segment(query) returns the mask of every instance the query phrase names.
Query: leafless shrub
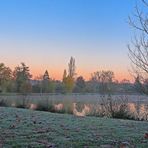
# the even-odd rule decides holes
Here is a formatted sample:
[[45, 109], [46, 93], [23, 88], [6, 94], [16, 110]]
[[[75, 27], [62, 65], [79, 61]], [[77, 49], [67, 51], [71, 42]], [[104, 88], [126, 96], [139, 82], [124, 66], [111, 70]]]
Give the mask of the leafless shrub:
[[115, 118], [129, 119], [133, 119], [132, 113], [131, 115], [128, 108], [128, 99], [126, 98], [117, 98], [113, 99], [111, 95], [108, 95], [107, 99], [105, 96], [102, 96], [101, 100], [102, 112], [104, 112], [104, 116]]

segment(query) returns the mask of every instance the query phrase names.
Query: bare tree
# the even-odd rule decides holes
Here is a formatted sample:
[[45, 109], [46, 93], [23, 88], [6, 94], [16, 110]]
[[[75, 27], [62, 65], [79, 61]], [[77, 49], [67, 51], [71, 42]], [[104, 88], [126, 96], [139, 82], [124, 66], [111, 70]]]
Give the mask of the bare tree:
[[114, 73], [111, 71], [96, 71], [98, 72], [94, 72], [91, 76], [91, 80], [96, 83], [96, 81], [99, 85], [99, 92], [102, 93], [106, 93], [110, 94], [113, 90], [113, 85]]
[[[135, 75], [136, 73], [135, 77], [140, 76], [141, 79], [142, 77], [142, 80], [146, 80], [144, 79], [148, 78], [148, 12], [147, 14], [145, 10], [145, 13], [138, 8], [138, 6], [136, 6], [135, 9], [135, 13], [132, 17], [129, 17], [129, 24], [138, 31], [140, 32], [140, 36], [136, 36], [132, 41], [131, 45], [128, 45], [129, 53], [129, 57], [132, 63], [132, 68]], [[143, 4], [147, 9], [148, 7], [148, 1], [144, 0], [141, 0]]]

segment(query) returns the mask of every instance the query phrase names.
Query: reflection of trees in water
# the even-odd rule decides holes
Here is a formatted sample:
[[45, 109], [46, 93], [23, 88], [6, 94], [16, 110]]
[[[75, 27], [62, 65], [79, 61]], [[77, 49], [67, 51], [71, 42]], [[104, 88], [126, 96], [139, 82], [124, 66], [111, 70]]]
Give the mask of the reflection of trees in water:
[[137, 101], [135, 104], [135, 110], [136, 108], [135, 112], [138, 118], [140, 118], [140, 111], [141, 105], [140, 101]]
[[143, 104], [139, 101], [135, 102], [137, 103], [133, 103], [134, 107], [135, 107], [134, 114], [136, 119], [143, 120], [148, 120], [148, 104]]
[[146, 120], [148, 120], [148, 104], [145, 104], [144, 106], [145, 112]]
[[[91, 103], [87, 104], [84, 102], [78, 102], [73, 104], [75, 104], [73, 110], [73, 114], [74, 112], [77, 116], [76, 112], [79, 113], [83, 113], [83, 116], [87, 115], [96, 116], [105, 116], [112, 117], [112, 114], [110, 113], [120, 113], [121, 115], [125, 115], [121, 113], [124, 112], [128, 115], [132, 117], [137, 120], [148, 120], [148, 104], [141, 103], [141, 101], [139, 101], [132, 103], [127, 103], [129, 102], [125, 99], [118, 100], [120, 99], [116, 99], [111, 101], [113, 102], [109, 102], [112, 100], [105, 98], [106, 99], [101, 99], [103, 100], [96, 103]], [[86, 109], [87, 114], [83, 112], [85, 112]]]
[[[116, 103], [116, 101], [112, 102], [112, 110], [110, 110], [110, 104], [109, 102], [104, 100], [104, 102], [100, 103], [101, 102], [94, 104], [87, 104], [80, 102], [82, 103], [74, 103], [75, 105], [73, 112], [74, 113], [77, 115], [77, 113], [83, 113], [83, 116], [88, 115], [97, 116], [106, 116], [111, 117], [111, 112], [116, 113], [120, 112], [118, 113], [124, 112], [128, 115], [132, 117], [137, 120], [148, 120], [148, 104], [141, 104], [141, 102], [139, 101], [135, 103], [130, 103], [120, 102], [119, 104], [119, 99]], [[125, 114], [120, 114], [123, 115]], [[86, 109], [87, 111], [85, 111]], [[85, 113], [87, 112], [87, 114]]]
[[[101, 95], [103, 96], [99, 96], [99, 99], [93, 100], [87, 99], [86, 101], [84, 98], [79, 101], [79, 100], [72, 101], [72, 99], [66, 99], [61, 101], [60, 99], [58, 100], [54, 99], [50, 100], [49, 98], [43, 98], [39, 100], [39, 98], [35, 100], [36, 99], [31, 99], [31, 98], [27, 96], [23, 96], [23, 99], [18, 99], [19, 97], [15, 100], [13, 100], [13, 102], [11, 98], [11, 104], [9, 101], [9, 104], [14, 107], [21, 107], [23, 106], [27, 108], [34, 109], [41, 109], [41, 107], [42, 105], [45, 109], [46, 107], [48, 111], [53, 111], [53, 108], [55, 112], [69, 113], [73, 113], [77, 115], [86, 116], [86, 115], [95, 116], [102, 116], [113, 117], [114, 113], [116, 113], [120, 115], [120, 118], [123, 118], [124, 113], [128, 115], [129, 114], [133, 116], [135, 118], [133, 119], [142, 120], [148, 120], [148, 101], [145, 99], [139, 97], [137, 100], [137, 97], [134, 101], [130, 99], [131, 100], [126, 99], [129, 97], [127, 96], [113, 96]], [[124, 119], [126, 119], [125, 117], [124, 115]], [[112, 115], [111, 113], [112, 111]]]

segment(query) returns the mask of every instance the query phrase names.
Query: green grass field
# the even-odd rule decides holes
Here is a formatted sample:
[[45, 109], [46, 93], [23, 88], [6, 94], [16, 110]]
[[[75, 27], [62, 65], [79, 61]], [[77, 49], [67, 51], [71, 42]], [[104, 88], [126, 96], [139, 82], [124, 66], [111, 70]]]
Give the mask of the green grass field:
[[64, 148], [87, 148], [91, 147], [94, 148], [103, 147], [101, 148], [121, 147], [125, 144], [130, 148], [148, 148], [148, 139], [144, 139], [144, 135], [148, 130], [148, 122], [144, 121], [134, 121], [115, 119], [111, 119], [95, 117], [78, 117], [71, 115], [50, 113], [48, 112], [34, 111], [23, 109], [0, 107], [0, 148], [25, 147], [43, 147], [55, 148], [53, 147]]

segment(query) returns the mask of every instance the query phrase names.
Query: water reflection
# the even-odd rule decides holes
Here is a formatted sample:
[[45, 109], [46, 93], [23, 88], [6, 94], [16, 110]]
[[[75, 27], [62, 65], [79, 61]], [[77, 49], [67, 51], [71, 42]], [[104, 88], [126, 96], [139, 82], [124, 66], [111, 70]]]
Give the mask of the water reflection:
[[[99, 103], [93, 104], [89, 104], [77, 102], [71, 102], [71, 104], [64, 103], [62, 102], [63, 103], [58, 103], [52, 104], [53, 107], [55, 111], [59, 112], [58, 111], [66, 110], [66, 108], [69, 108], [71, 113], [72, 113], [77, 116], [85, 116], [90, 115], [95, 116], [108, 116], [108, 114], [110, 114], [111, 109], [116, 111], [120, 109], [122, 107], [127, 107], [124, 109], [127, 109], [130, 114], [136, 119], [143, 120], [148, 120], [148, 104], [143, 104], [138, 102], [136, 103], [126, 103], [125, 106], [122, 106], [118, 104], [112, 104], [111, 108], [108, 107], [110, 107], [109, 105], [111, 104], [105, 104]], [[30, 103], [27, 108], [34, 110], [36, 110], [38, 107], [38, 105], [34, 103]], [[16, 104], [14, 102], [10, 105], [12, 106], [16, 106]], [[49, 104], [51, 106], [50, 102], [47, 106], [48, 108]]]
[[37, 109], [37, 105], [32, 103], [31, 105], [30, 103], [29, 109], [36, 110]]
[[73, 114], [77, 116], [85, 116], [90, 113], [91, 110], [90, 106], [89, 106], [85, 104], [84, 103], [84, 107], [81, 112], [77, 110], [77, 103], [73, 103]]
[[140, 104], [139, 102], [137, 103], [128, 103], [129, 109], [130, 112], [134, 114], [135, 117], [141, 120], [142, 119], [148, 120], [148, 104]]
[[64, 105], [61, 103], [57, 104], [55, 104], [54, 107], [55, 110], [59, 111], [64, 109]]

